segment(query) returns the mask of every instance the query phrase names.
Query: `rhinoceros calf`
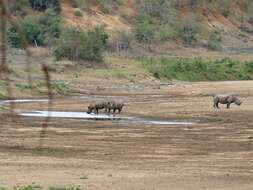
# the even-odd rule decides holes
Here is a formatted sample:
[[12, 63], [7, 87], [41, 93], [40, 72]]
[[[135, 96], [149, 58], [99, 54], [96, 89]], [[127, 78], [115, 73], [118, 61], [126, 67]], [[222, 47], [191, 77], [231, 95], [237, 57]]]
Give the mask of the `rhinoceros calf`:
[[121, 102], [109, 101], [107, 104], [106, 108], [108, 113], [112, 112], [111, 111], [112, 109], [114, 114], [115, 113], [117, 109], [119, 114], [120, 112], [121, 114], [122, 108], [123, 110], [124, 103]]
[[96, 103], [92, 103], [88, 106], [88, 110], [87, 113], [89, 114], [94, 111], [95, 114], [97, 114], [100, 112], [98, 111], [105, 108], [106, 110], [107, 102], [97, 102]]
[[219, 109], [219, 103], [222, 104], [227, 104], [227, 108], [230, 108], [230, 104], [234, 103], [239, 106], [243, 103], [242, 102], [239, 98], [238, 96], [234, 95], [214, 95], [213, 98], [213, 107]]

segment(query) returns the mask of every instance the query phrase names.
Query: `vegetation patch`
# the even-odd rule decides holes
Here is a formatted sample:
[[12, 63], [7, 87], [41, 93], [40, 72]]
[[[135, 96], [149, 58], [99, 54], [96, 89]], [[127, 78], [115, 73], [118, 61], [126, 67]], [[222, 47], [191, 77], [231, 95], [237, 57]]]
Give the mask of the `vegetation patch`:
[[33, 86], [30, 84], [22, 83], [19, 83], [15, 84], [16, 87], [21, 90], [33, 89]]
[[80, 179], [88, 179], [88, 177], [86, 176], [81, 176]]
[[[41, 93], [46, 92], [47, 92], [47, 86], [45, 82], [43, 81], [41, 81], [33, 84], [21, 83], [16, 83], [15, 86], [18, 89], [22, 91], [26, 90], [30, 90], [32, 89], [36, 90]], [[68, 94], [71, 90], [68, 84], [67, 84], [63, 81], [51, 81], [50, 83], [51, 91], [52, 89], [53, 93], [60, 94]], [[1, 99], [1, 95], [0, 93], [0, 97]], [[5, 96], [2, 97], [5, 98]]]
[[72, 186], [70, 187], [51, 187], [47, 190], [81, 190], [81, 188], [80, 187]]
[[206, 61], [200, 58], [184, 59], [186, 58], [176, 58], [162, 57], [160, 58], [152, 58], [144, 59], [143, 62], [144, 67], [150, 72], [157, 78], [173, 79], [185, 81], [205, 81], [212, 80], [210, 81], [229, 80], [249, 80], [253, 79], [253, 61], [248, 62], [244, 62], [234, 61], [228, 58], [223, 59], [214, 61]]
[[82, 189], [78, 186], [61, 187], [54, 187], [44, 188], [40, 186], [36, 185], [28, 185], [26, 186], [17, 186], [13, 188], [10, 188], [0, 187], [0, 190], [47, 190], [45, 189], [50, 190], [80, 190]]
[[29, 0], [29, 2], [32, 8], [39, 11], [44, 11], [50, 8], [54, 10], [58, 13], [61, 11], [60, 3], [59, 0]]
[[28, 0], [9, 0], [8, 2], [8, 6], [9, 10], [13, 15], [18, 16], [25, 16], [28, 10], [29, 4]]
[[77, 17], [82, 17], [83, 15], [81, 11], [77, 10], [74, 12], [74, 15]]
[[[0, 100], [8, 99], [7, 98], [7, 96], [1, 93], [0, 94]], [[1, 190], [1, 189], [0, 188], [0, 190]]]
[[[53, 10], [49, 9], [45, 12], [35, 16], [28, 16], [22, 19], [19, 19], [18, 24], [19, 24], [21, 29], [24, 36], [30, 44], [41, 46], [45, 45], [49, 45], [53, 43], [54, 39], [59, 37], [60, 33], [60, 20]], [[10, 27], [7, 33], [8, 43], [14, 47], [19, 48], [22, 46], [21, 36], [16, 30], [13, 26], [11, 27]]]
[[218, 51], [222, 49], [221, 45], [222, 39], [222, 38], [219, 32], [215, 31], [216, 32], [212, 32], [209, 36], [208, 43], [208, 48], [212, 50], [216, 50]]
[[[68, 94], [71, 90], [68, 84], [67, 84], [63, 81], [51, 81], [50, 83], [51, 91], [52, 89], [53, 93], [62, 94]], [[46, 83], [43, 81], [44, 82], [40, 82], [35, 85], [35, 87], [38, 91], [42, 93], [45, 92], [45, 88], [47, 87]]]
[[176, 1], [170, 1], [158, 0], [156, 1], [152, 0], [147, 0], [141, 5], [139, 14], [136, 20], [135, 35], [138, 41], [143, 42], [157, 42], [179, 38], [185, 42], [189, 44], [193, 44], [198, 41], [199, 28], [196, 20], [196, 16], [194, 14], [183, 17], [182, 18], [178, 17], [178, 12], [176, 8], [178, 4]]
[[55, 55], [58, 60], [62, 59], [77, 60], [99, 61], [102, 61], [103, 57], [103, 53], [105, 50], [106, 44], [108, 37], [103, 28], [99, 27], [98, 27], [94, 29], [96, 30], [86, 32], [82, 31], [78, 31], [77, 29], [68, 29], [63, 32], [62, 33], [57, 43], [57, 46], [55, 50]]

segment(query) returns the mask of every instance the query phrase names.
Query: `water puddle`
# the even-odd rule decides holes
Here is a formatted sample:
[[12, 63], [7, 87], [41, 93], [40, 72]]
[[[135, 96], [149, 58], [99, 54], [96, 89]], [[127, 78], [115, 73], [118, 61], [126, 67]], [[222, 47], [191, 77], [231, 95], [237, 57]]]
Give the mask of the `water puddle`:
[[4, 104], [17, 103], [35, 103], [44, 102], [48, 102], [48, 99], [16, 99], [12, 100], [5, 100], [0, 102], [0, 104]]
[[[152, 125], [192, 125], [195, 123], [191, 122], [182, 121], [164, 120], [151, 120], [142, 118], [130, 117], [126, 117], [121, 115], [95, 114], [88, 114], [85, 112], [75, 112], [53, 111], [41, 111], [37, 110], [39, 111], [29, 111], [31, 112], [24, 111], [20, 111], [16, 112], [18, 116], [29, 117], [36, 117], [45, 118], [45, 117], [69, 119], [80, 119], [88, 121], [93, 121], [102, 120], [100, 121], [108, 120], [112, 120], [118, 122], [122, 124], [131, 124]], [[48, 102], [48, 99], [17, 99], [15, 100], [9, 100], [1, 101], [0, 104], [21, 103], [33, 103], [44, 102]]]
[[191, 125], [195, 123], [190, 122], [178, 121], [174, 121], [150, 120], [141, 118], [127, 117], [123, 117], [118, 115], [94, 114], [88, 114], [85, 112], [73, 112], [53, 111], [33, 111], [31, 112], [21, 112], [17, 113], [17, 115], [27, 117], [42, 117], [61, 118], [77, 119], [92, 120], [103, 120], [101, 121], [108, 120], [116, 120], [123, 124], [127, 124], [131, 123], [138, 124], [157, 125]]
[[33, 111], [31, 112], [22, 112], [18, 113], [19, 116], [34, 117], [45, 117], [60, 118], [64, 118], [79, 119], [96, 120], [119, 120], [124, 118], [125, 119], [129, 119], [131, 118], [124, 117], [120, 117], [111, 115], [101, 114], [88, 114], [85, 112], [72, 112], [54, 111]]

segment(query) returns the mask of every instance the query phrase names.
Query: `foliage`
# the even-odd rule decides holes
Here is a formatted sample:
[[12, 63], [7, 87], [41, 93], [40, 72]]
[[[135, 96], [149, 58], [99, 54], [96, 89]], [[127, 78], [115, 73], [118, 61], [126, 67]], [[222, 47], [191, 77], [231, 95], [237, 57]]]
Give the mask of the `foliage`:
[[74, 15], [77, 17], [82, 17], [83, 15], [81, 11], [77, 10], [74, 12]]
[[97, 0], [92, 3], [97, 4], [104, 13], [111, 13], [118, 5], [122, 5], [123, 4], [123, 0]]
[[55, 12], [59, 13], [61, 10], [60, 4], [59, 0], [29, 0], [29, 2], [32, 8], [39, 11], [44, 11], [50, 8], [54, 10]]
[[76, 8], [80, 5], [78, 5], [78, 1], [76, 0], [69, 0], [70, 5], [74, 8]]
[[185, 42], [189, 44], [193, 44], [197, 42], [198, 38], [199, 28], [196, 20], [195, 15], [188, 15], [181, 18], [178, 17], [176, 8], [180, 3], [176, 1], [160, 0], [145, 0], [143, 6], [141, 6], [141, 10], [137, 18], [136, 22], [135, 35], [137, 39], [142, 42], [163, 41], [177, 38], [181, 38]]
[[34, 87], [30, 84], [18, 83], [14, 85], [21, 90], [31, 89]]
[[219, 6], [222, 14], [226, 17], [228, 17], [230, 13], [230, 10], [231, 0], [222, 0], [220, 1], [219, 2]]
[[83, 60], [98, 61], [102, 61], [103, 55], [108, 37], [103, 28], [99, 27], [97, 27], [94, 31], [82, 32], [84, 31], [79, 31], [76, 29], [68, 29], [63, 32], [62, 33], [58, 41], [55, 53], [56, 58], [59, 59], [66, 58], [72, 60]]
[[72, 186], [70, 187], [50, 187], [49, 190], [81, 190], [81, 188], [80, 187]]
[[22, 39], [20, 35], [21, 34], [18, 34], [16, 30], [13, 26], [9, 28], [7, 34], [7, 38], [8, 42], [12, 47], [17, 48], [21, 48], [22, 46]]
[[[0, 190], [40, 190], [45, 189], [37, 185], [26, 185], [28, 186], [15, 187], [12, 189], [1, 187], [0, 186]], [[49, 190], [80, 190], [82, 189], [78, 186], [69, 186], [67, 187], [52, 187], [46, 188]]]
[[[36, 16], [27, 16], [27, 17], [23, 19], [19, 19], [19, 24], [24, 36], [30, 44], [35, 44], [39, 46], [48, 45], [50, 41], [51, 41], [55, 38], [59, 37], [60, 33], [60, 20], [53, 10], [48, 9], [45, 13], [42, 13]], [[20, 34], [18, 34], [14, 27], [10, 27], [7, 33], [8, 40], [10, 44], [14, 47], [20, 47], [21, 45], [21, 38]]]
[[195, 44], [198, 40], [199, 26], [198, 28], [197, 22], [193, 19], [195, 18], [190, 16], [185, 18], [184, 18], [179, 27], [178, 28], [178, 36], [182, 38], [187, 44]]
[[9, 7], [10, 12], [16, 16], [23, 16], [25, 15], [27, 11], [27, 6], [28, 8], [29, 4], [28, 0], [9, 0], [8, 5], [8, 9]]
[[200, 58], [187, 59], [181, 58], [176, 58], [162, 57], [158, 59], [156, 58], [143, 59], [143, 63], [144, 67], [156, 77], [159, 78], [175, 79], [180, 80], [189, 81], [220, 80], [248, 80], [253, 78], [253, 62], [242, 62], [234, 61], [228, 58], [223, 59], [214, 61], [205, 61]]
[[51, 85], [51, 89], [56, 92], [60, 94], [67, 94], [70, 90], [69, 86], [63, 82], [59, 81], [52, 81], [50, 85]]
[[156, 27], [154, 23], [151, 19], [146, 19], [141, 22], [137, 24], [136, 29], [136, 37], [139, 41], [146, 42], [152, 41], [154, 38], [155, 33], [156, 31]]
[[22, 187], [18, 187], [17, 190], [41, 190], [42, 188], [42, 187], [35, 185], [29, 185]]
[[178, 21], [175, 10], [173, 6], [173, 1], [157, 0], [145, 0], [143, 5], [140, 7], [140, 11], [138, 16], [136, 20], [135, 35], [137, 39], [138, 40], [142, 42], [162, 41], [175, 38], [177, 36], [176, 29], [177, 23]]
[[212, 32], [209, 36], [208, 43], [208, 48], [214, 50], [221, 50], [221, 44], [220, 44], [222, 40], [222, 39], [219, 32], [215, 31], [216, 32]]

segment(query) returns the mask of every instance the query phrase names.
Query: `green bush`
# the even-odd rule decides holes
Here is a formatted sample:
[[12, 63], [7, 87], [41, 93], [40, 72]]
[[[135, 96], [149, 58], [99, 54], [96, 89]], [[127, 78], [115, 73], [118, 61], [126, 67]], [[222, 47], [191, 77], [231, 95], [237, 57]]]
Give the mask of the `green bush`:
[[[47, 45], [50, 42], [55, 38], [59, 37], [60, 31], [60, 20], [53, 10], [48, 9], [45, 13], [42, 13], [36, 16], [29, 16], [22, 20], [19, 19], [19, 24], [22, 31], [27, 41], [31, 44], [36, 44], [39, 46]], [[21, 39], [20, 34], [18, 34], [14, 28], [15, 27], [10, 27], [7, 33], [8, 40], [10, 44], [14, 47], [20, 47], [21, 45]]]
[[23, 16], [25, 15], [27, 11], [27, 6], [28, 8], [29, 4], [28, 0], [9, 0], [8, 3], [8, 7], [11, 13], [17, 16]]
[[178, 28], [177, 27], [178, 32], [178, 36], [183, 39], [183, 41], [187, 43], [188, 44], [195, 44], [198, 40], [199, 28], [193, 17], [185, 17], [181, 22]]
[[76, 0], [69, 0], [70, 5], [74, 8], [78, 8], [78, 1]]
[[17, 48], [21, 48], [22, 46], [22, 39], [20, 35], [21, 34], [18, 34], [16, 30], [13, 26], [9, 28], [7, 34], [7, 38], [8, 42], [12, 47]]
[[145, 0], [143, 4], [141, 5], [139, 13], [136, 20], [135, 35], [138, 41], [144, 42], [161, 41], [172, 39], [174, 39], [177, 35], [176, 27], [177, 23], [177, 19], [176, 12], [171, 2], [162, 0]]
[[155, 32], [155, 36], [154, 38], [159, 41], [164, 41], [172, 39], [175, 39], [178, 35], [178, 34], [175, 28], [169, 25], [164, 25], [160, 27], [159, 27], [156, 33]]
[[115, 1], [118, 5], [122, 5], [124, 1], [125, 0], [115, 0]]
[[208, 48], [214, 50], [220, 50], [222, 49], [221, 44], [222, 39], [219, 32], [215, 31], [216, 32], [212, 32], [209, 36], [208, 43]]
[[97, 0], [97, 2], [101, 9], [104, 13], [110, 13], [112, 10], [111, 2], [108, 2], [108, 0]]
[[32, 8], [39, 11], [44, 11], [49, 8], [53, 9], [55, 12], [59, 13], [61, 10], [60, 4], [59, 0], [29, 0], [29, 2]]
[[75, 60], [85, 60], [98, 61], [102, 61], [103, 55], [108, 37], [103, 28], [98, 27], [93, 31], [83, 32], [76, 29], [68, 29], [63, 32], [62, 33], [58, 41], [57, 46], [55, 50], [55, 55], [57, 59], [68, 58], [66, 59]]
[[155, 33], [156, 29], [156, 27], [152, 20], [151, 19], [147, 19], [143, 21], [138, 24], [137, 24], [135, 33], [136, 37], [139, 41], [146, 42], [152, 41], [154, 38]]
[[30, 84], [22, 83], [18, 83], [14, 85], [19, 89], [22, 90], [32, 89], [34, 87]]
[[220, 0], [219, 3], [220, 10], [222, 14], [226, 17], [228, 17], [230, 13], [230, 10], [231, 0]]
[[77, 10], [74, 12], [74, 15], [77, 17], [82, 17], [83, 15], [81, 11]]

